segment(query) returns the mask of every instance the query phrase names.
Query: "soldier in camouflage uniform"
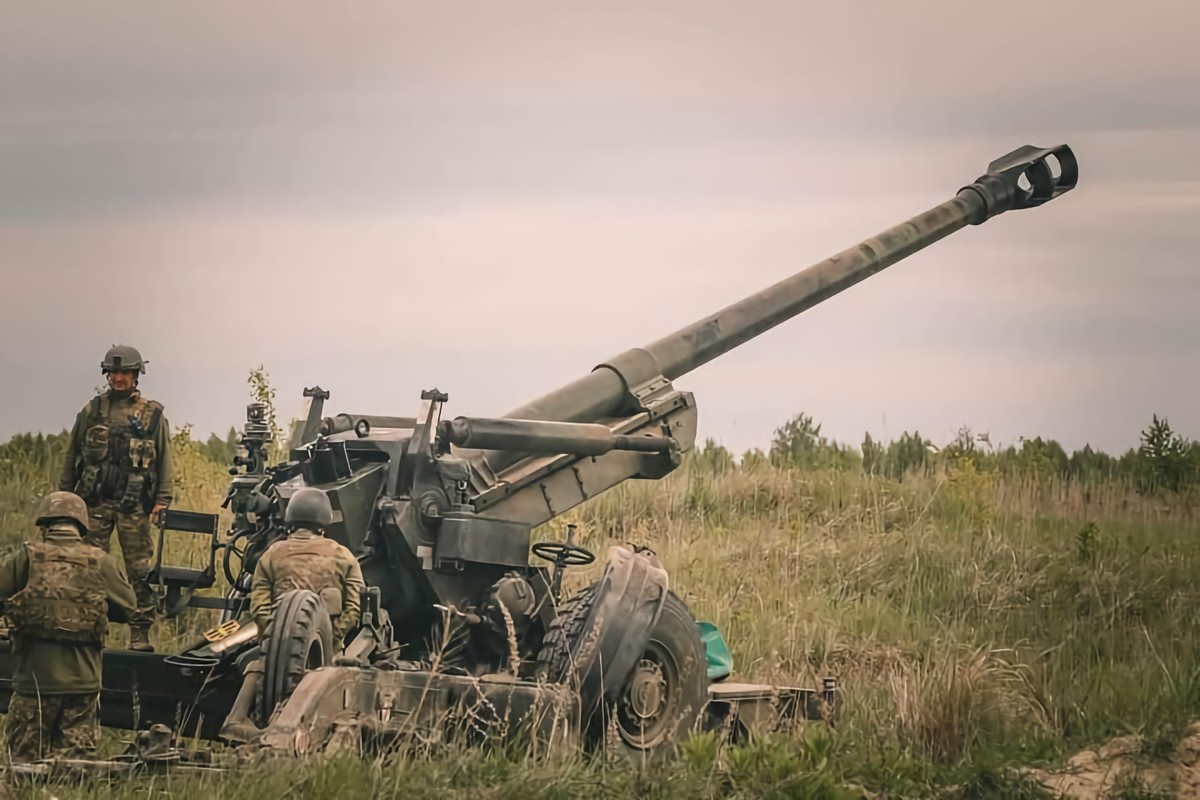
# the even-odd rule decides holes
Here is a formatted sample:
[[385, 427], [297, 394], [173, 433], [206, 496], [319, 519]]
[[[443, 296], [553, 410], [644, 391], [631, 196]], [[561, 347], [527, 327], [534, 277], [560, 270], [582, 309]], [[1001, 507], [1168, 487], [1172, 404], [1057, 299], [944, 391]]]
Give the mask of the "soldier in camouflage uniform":
[[42, 529], [42, 541], [28, 542], [0, 567], [0, 595], [13, 628], [12, 642], [19, 659], [13, 678], [13, 691], [7, 719], [7, 745], [13, 761], [29, 761], [51, 756], [80, 757], [94, 753], [98, 736], [98, 715], [103, 646], [108, 620], [127, 621], [136, 610], [136, 594], [111, 557], [82, 539], [88, 528], [88, 509], [82, 498], [67, 492], [53, 492], [43, 499], [36, 522]]
[[285, 525], [290, 531], [288, 537], [272, 544], [261, 557], [255, 569], [250, 596], [251, 611], [260, 631], [265, 633], [276, 605], [283, 594], [294, 589], [307, 589], [319, 595], [330, 612], [334, 642], [340, 646], [345, 637], [360, 622], [361, 594], [365, 584], [359, 563], [349, 549], [323, 535], [323, 529], [333, 522], [332, 506], [324, 491], [309, 487], [298, 490], [290, 499], [285, 512]]
[[145, 373], [145, 364], [137, 349], [117, 344], [107, 352], [101, 366], [110, 390], [92, 399], [77, 415], [70, 438], [58, 489], [76, 493], [88, 503], [90, 510], [88, 541], [107, 552], [115, 526], [126, 566], [138, 598], [138, 611], [130, 623], [130, 649], [150, 651], [149, 628], [154, 618], [154, 596], [145, 579], [153, 565], [154, 547], [150, 526], [171, 503], [174, 486], [168, 423], [160, 403], [143, 397], [138, 388], [138, 376]]

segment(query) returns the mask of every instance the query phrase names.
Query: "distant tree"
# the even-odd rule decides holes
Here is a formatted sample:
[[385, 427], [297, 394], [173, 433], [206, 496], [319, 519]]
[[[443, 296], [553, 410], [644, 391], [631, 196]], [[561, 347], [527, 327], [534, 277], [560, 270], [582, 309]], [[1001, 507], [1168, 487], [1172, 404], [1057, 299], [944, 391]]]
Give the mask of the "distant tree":
[[1137, 454], [1138, 464], [1136, 483], [1138, 491], [1147, 494], [1163, 491], [1178, 492], [1196, 483], [1199, 477], [1196, 468], [1197, 461], [1192, 455], [1193, 445], [1173, 432], [1166, 418], [1160, 419], [1154, 414], [1150, 425], [1142, 431], [1140, 447]]
[[911, 471], [919, 471], [924, 472], [930, 465], [931, 448], [933, 444], [920, 435], [918, 430], [910, 434], [906, 430], [897, 441], [889, 443], [885, 458], [885, 474], [898, 479]]
[[1100, 451], [1096, 451], [1088, 444], [1081, 450], [1074, 451], [1068, 462], [1068, 474], [1074, 480], [1086, 482], [1093, 482], [1111, 479], [1118, 474], [1119, 461], [1106, 453]]
[[734, 458], [727, 448], [719, 444], [713, 438], [707, 438], [702, 447], [693, 451], [692, 461], [694, 466], [703, 471], [716, 475], [732, 470], [734, 466]]
[[220, 438], [214, 432], [200, 448], [201, 452], [212, 461], [224, 465], [230, 464], [240, 445], [240, 434], [232, 426], [224, 439]]
[[858, 465], [862, 459], [852, 448], [844, 447], [820, 434], [821, 424], [815, 422], [810, 415], [800, 413], [775, 430], [769, 453], [770, 460], [773, 464], [808, 469], [830, 468], [845, 469]]
[[1017, 452], [1017, 463], [1020, 474], [1036, 479], [1063, 476], [1068, 473], [1069, 459], [1061, 445], [1056, 440], [1044, 440], [1039, 436], [1032, 439], [1024, 439], [1020, 448]]

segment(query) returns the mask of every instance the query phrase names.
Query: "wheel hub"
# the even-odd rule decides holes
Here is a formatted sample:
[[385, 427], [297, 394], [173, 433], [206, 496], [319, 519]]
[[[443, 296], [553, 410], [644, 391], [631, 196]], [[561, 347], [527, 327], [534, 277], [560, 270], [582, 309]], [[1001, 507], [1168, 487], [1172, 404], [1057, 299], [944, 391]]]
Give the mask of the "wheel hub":
[[652, 661], [643, 659], [636, 668], [629, 685], [626, 695], [626, 704], [633, 717], [643, 722], [649, 721], [655, 718], [661, 710], [665, 700], [665, 680], [660, 666]]

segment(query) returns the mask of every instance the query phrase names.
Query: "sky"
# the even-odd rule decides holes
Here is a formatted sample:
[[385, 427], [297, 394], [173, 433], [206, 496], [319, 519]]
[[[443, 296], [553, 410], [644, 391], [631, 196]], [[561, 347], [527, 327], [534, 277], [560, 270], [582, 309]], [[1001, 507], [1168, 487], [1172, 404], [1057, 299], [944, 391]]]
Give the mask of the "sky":
[[305, 385], [331, 390], [330, 411], [411, 415], [428, 387], [449, 393], [448, 415], [502, 415], [628, 348], [643, 345], [950, 198], [998, 157], [1021, 145], [1071, 144], [1080, 162], [1079, 188], [1044, 207], [1005, 215], [955, 234], [676, 381], [697, 395], [701, 433], [737, 451], [768, 444], [774, 428], [804, 411], [832, 438], [852, 444], [915, 430], [943, 444], [964, 424], [1002, 444], [1037, 435], [1118, 452], [1133, 446], [1155, 413], [1188, 438], [1200, 439], [1200, 227], [1200, 56], [1194, 42], [1200, 7], [1190, 2], [838, 2], [377, 3], [223, 2], [39, 4], [0, 0], [0, 369], [8, 379], [0, 435], [64, 429], [102, 381], [98, 363], [111, 343], [135, 344], [150, 362], [141, 388], [201, 437], [243, 422], [250, 369], [268, 370], [282, 415], [298, 414]]

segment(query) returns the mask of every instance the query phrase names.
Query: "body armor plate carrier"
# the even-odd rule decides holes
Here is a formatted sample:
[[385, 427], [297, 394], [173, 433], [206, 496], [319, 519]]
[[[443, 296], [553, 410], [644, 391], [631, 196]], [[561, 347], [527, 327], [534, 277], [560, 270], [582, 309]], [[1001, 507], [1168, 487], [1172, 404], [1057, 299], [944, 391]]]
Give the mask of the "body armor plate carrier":
[[127, 513], [149, 505], [149, 496], [154, 490], [154, 471], [158, 458], [155, 440], [163, 409], [159, 402], [139, 397], [133, 404], [128, 420], [109, 421], [109, 395], [98, 395], [89, 406], [82, 450], [83, 470], [74, 491], [92, 505], [114, 500], [118, 501], [120, 509]]
[[9, 600], [6, 612], [19, 636], [29, 640], [48, 640], [88, 644], [102, 644], [107, 627], [107, 592], [101, 566], [105, 555], [100, 549], [83, 543], [65, 546], [47, 543], [30, 543], [25, 544], [29, 557], [29, 574], [25, 587]]

